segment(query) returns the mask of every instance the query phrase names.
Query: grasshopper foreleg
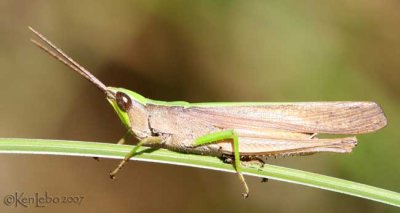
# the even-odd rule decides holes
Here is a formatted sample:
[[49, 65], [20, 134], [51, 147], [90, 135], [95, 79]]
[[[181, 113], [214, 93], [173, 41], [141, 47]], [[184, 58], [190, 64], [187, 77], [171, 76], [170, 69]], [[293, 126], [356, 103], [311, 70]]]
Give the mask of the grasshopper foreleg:
[[111, 179], [115, 179], [115, 176], [118, 171], [129, 161], [129, 159], [135, 155], [140, 147], [147, 144], [157, 144], [162, 142], [162, 138], [158, 137], [148, 137], [138, 142], [136, 146], [129, 152], [115, 169], [109, 174]]
[[127, 131], [124, 135], [117, 143], [118, 144], [125, 144], [128, 139], [132, 134], [133, 133], [129, 130], [130, 131]]
[[[125, 144], [127, 140], [129, 137], [130, 136], [132, 135], [131, 131], [127, 131], [122, 138], [118, 140], [117, 144]], [[99, 157], [93, 157], [94, 160], [99, 161], [100, 161]]]
[[241, 172], [241, 166], [239, 148], [238, 136], [235, 131], [231, 130], [227, 130], [225, 131], [217, 132], [205, 135], [196, 139], [194, 143], [194, 146], [198, 146], [217, 142], [223, 140], [231, 139], [232, 141], [233, 150], [234, 154], [234, 166], [239, 178], [243, 185], [245, 190], [246, 191], [242, 194], [245, 199], [249, 196], [249, 189], [242, 173]]

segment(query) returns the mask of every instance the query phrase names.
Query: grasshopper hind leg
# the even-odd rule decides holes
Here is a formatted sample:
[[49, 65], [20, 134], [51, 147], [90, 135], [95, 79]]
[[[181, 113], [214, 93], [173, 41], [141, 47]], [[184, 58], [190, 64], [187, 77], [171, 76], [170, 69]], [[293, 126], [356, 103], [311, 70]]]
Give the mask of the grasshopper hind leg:
[[[241, 164], [245, 166], [246, 167], [257, 167], [258, 169], [262, 169], [264, 166], [266, 161], [266, 157], [264, 156], [240, 156]], [[220, 157], [219, 157], [224, 163], [231, 164], [234, 162], [234, 156], [232, 155], [228, 155], [224, 154]], [[260, 179], [262, 183], [268, 182], [269, 179], [264, 177]]]
[[[235, 131], [231, 130], [224, 130], [226, 131], [222, 131], [209, 134], [203, 136], [196, 139], [193, 145], [195, 146], [199, 146], [216, 142], [223, 140], [232, 140], [233, 152], [234, 152], [233, 159], [233, 164], [238, 175], [239, 179], [243, 185], [245, 192], [243, 193], [242, 194], [245, 199], [249, 196], [249, 189], [244, 177], [241, 171], [241, 165], [239, 149], [239, 144], [238, 137]], [[227, 159], [228, 161], [228, 158], [224, 158]]]

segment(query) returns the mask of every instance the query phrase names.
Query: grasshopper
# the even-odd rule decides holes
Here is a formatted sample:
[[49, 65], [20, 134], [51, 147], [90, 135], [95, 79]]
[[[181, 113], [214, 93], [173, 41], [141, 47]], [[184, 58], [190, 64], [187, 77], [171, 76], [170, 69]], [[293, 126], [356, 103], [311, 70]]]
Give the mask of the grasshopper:
[[[33, 39], [30, 40], [39, 47], [69, 67], [88, 80], [104, 93], [108, 101], [114, 109], [127, 130], [127, 134], [118, 142], [124, 144], [126, 136], [133, 135], [139, 140], [137, 146], [130, 151], [116, 168], [110, 173], [110, 177], [114, 178], [117, 172], [136, 154], [139, 147], [144, 146], [167, 149], [179, 152], [213, 156], [222, 158], [231, 161], [244, 188], [243, 196], [248, 198], [249, 190], [244, 177], [241, 172], [241, 162], [259, 160], [266, 157], [271, 157], [291, 155], [302, 155], [325, 152], [350, 153], [357, 143], [355, 135], [372, 132], [383, 128], [388, 123], [381, 108], [375, 102], [311, 102], [277, 103], [255, 102], [211, 103], [190, 103], [182, 101], [169, 102], [149, 99], [135, 92], [123, 88], [111, 87], [106, 86], [87, 70], [76, 62], [37, 31], [30, 27], [29, 28], [46, 46]], [[328, 138], [318, 138], [317, 134], [351, 135], [346, 137]]]

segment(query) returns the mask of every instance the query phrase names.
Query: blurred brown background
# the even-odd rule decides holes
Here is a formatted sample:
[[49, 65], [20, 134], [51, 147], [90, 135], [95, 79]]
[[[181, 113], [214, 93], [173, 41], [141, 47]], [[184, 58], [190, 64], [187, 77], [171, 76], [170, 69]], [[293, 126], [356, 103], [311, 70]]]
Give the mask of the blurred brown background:
[[[352, 154], [321, 154], [272, 160], [268, 163], [334, 176], [400, 192], [399, 174], [400, 122], [400, 5], [398, 1], [312, 1], [148, 1], [15, 1], [0, 1], [0, 120], [0, 137], [39, 138], [116, 142], [124, 133], [124, 128], [103, 96], [97, 89], [67, 68], [41, 51], [28, 41], [32, 34], [27, 30], [28, 25], [33, 26], [93, 73], [107, 85], [124, 87], [141, 93], [147, 97], [164, 100], [183, 100], [193, 102], [232, 101], [304, 101], [365, 100], [376, 101], [382, 106], [388, 118], [389, 125], [379, 132], [359, 137], [359, 145]], [[47, 192], [51, 195], [81, 195], [85, 197], [81, 205], [57, 205], [44, 208], [13, 208], [0, 204], [1, 212], [236, 212], [396, 212], [396, 208], [374, 202], [322, 190], [276, 181], [261, 184], [258, 178], [247, 177], [252, 193], [250, 199], [243, 200], [240, 195], [242, 189], [236, 175], [183, 167], [135, 162], [128, 165], [119, 175], [119, 181], [109, 181], [108, 173], [119, 161], [103, 159], [99, 163], [89, 158], [0, 154], [1, 199], [8, 194], [23, 192], [28, 195]]]

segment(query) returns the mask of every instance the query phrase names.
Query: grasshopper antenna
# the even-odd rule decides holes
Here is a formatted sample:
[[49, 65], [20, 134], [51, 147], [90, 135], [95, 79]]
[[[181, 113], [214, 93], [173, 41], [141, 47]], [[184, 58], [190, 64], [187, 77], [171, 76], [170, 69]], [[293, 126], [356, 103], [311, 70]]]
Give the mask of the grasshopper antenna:
[[75, 61], [41, 34], [30, 26], [28, 26], [29, 30], [30, 30], [44, 42], [55, 51], [51, 50], [34, 39], [31, 39], [31, 43], [32, 42], [41, 49], [43, 50], [58, 60], [84, 77], [91, 82], [98, 88], [107, 95], [107, 97], [111, 98], [115, 98], [115, 95], [110, 91], [109, 91], [105, 85], [82, 66]]

